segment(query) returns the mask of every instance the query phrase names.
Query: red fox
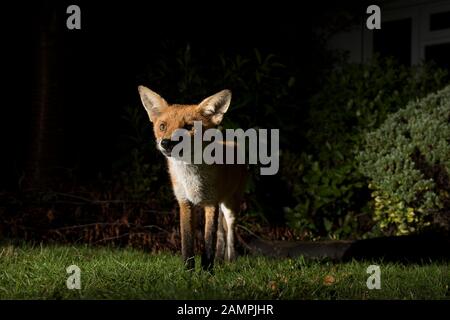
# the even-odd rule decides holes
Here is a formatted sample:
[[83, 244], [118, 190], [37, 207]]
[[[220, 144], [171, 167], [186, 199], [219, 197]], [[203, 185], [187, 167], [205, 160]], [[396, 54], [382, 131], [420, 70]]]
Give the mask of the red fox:
[[197, 105], [168, 104], [160, 95], [143, 86], [138, 87], [141, 100], [153, 125], [157, 148], [166, 156], [173, 189], [180, 208], [180, 224], [183, 260], [188, 269], [195, 269], [194, 252], [194, 224], [193, 209], [195, 205], [204, 208], [205, 220], [204, 240], [205, 244], [201, 262], [203, 269], [212, 270], [215, 258], [222, 260], [232, 261], [235, 257], [234, 238], [235, 218], [239, 211], [244, 190], [247, 173], [246, 166], [241, 164], [198, 164], [188, 163], [171, 156], [172, 149], [177, 142], [171, 140], [174, 131], [182, 128], [187, 130], [192, 137], [194, 133], [193, 121], [201, 121], [203, 129], [215, 128], [219, 125], [230, 104], [232, 93], [228, 90], [223, 90], [205, 99]]

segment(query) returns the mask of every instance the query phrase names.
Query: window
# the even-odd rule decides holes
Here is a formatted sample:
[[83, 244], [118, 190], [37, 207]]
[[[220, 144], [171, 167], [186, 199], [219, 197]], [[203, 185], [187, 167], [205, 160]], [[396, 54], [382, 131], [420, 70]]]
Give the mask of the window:
[[446, 29], [450, 29], [450, 11], [448, 11], [444, 12], [434, 13], [430, 15], [430, 27], [429, 25], [430, 31], [434, 31]]
[[395, 58], [401, 63], [405, 65], [411, 65], [411, 45], [412, 23], [412, 18], [407, 18], [405, 19], [383, 22], [381, 30], [374, 30], [373, 37], [373, 46], [374, 52], [379, 54], [384, 57], [391, 56]]

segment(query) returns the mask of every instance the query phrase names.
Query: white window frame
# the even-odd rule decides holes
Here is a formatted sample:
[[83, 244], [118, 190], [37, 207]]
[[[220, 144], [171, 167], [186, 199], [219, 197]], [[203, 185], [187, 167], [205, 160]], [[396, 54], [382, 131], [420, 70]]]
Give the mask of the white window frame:
[[430, 31], [430, 19], [432, 14], [441, 12], [450, 11], [450, 3], [446, 2], [447, 3], [438, 3], [425, 7], [420, 13], [420, 25], [419, 36], [420, 40], [419, 55], [420, 60], [425, 59], [425, 48], [430, 45], [433, 45], [446, 43], [450, 43], [450, 28], [440, 30]]
[[[450, 29], [446, 29], [433, 31], [429, 31], [430, 23], [430, 18], [431, 14], [441, 12], [450, 11], [450, 3], [447, 1], [413, 1], [398, 1], [386, 6], [380, 5], [381, 11], [381, 29], [383, 26], [383, 22], [386, 22], [411, 18], [411, 54], [410, 59], [412, 65], [418, 64], [425, 59], [425, 48], [430, 45], [450, 43]], [[363, 53], [362, 60], [366, 61], [371, 59], [373, 55], [373, 31], [364, 27], [363, 36], [364, 41], [363, 48]]]

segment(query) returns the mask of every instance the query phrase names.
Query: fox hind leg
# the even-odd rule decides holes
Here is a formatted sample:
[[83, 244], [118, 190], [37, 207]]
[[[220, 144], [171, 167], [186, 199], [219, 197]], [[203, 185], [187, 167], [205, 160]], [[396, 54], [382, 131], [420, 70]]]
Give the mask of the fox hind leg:
[[226, 233], [225, 226], [226, 222], [224, 220], [224, 216], [222, 211], [220, 207], [219, 206], [218, 218], [217, 233], [216, 256], [216, 260], [219, 262], [223, 261], [225, 257], [226, 243], [226, 237], [225, 239]]
[[230, 204], [226, 203], [221, 203], [220, 208], [223, 214], [224, 219], [226, 223], [226, 246], [225, 259], [228, 261], [233, 261], [236, 257], [234, 242], [235, 222], [235, 218], [236, 208]]

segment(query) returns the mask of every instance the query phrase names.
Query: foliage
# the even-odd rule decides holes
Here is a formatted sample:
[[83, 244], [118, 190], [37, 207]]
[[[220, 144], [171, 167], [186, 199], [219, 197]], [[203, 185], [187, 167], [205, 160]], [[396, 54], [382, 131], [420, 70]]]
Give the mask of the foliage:
[[408, 101], [424, 95], [441, 87], [446, 77], [446, 73], [429, 65], [421, 65], [417, 67], [408, 67], [400, 65], [391, 59], [376, 59], [367, 64], [346, 64], [331, 73], [322, 89], [310, 99], [310, 112], [307, 121], [305, 138], [307, 142], [305, 150], [300, 154], [285, 151], [282, 162], [284, 170], [283, 177], [290, 188], [296, 204], [285, 211], [290, 226], [314, 233], [327, 234], [337, 238], [350, 236], [359, 228], [361, 233], [371, 230], [370, 220], [367, 203], [370, 197], [366, 179], [358, 170], [357, 154], [364, 142], [364, 133], [378, 127], [390, 113], [405, 105]]
[[118, 160], [113, 163], [114, 169], [120, 173], [119, 177], [120, 181], [124, 188], [123, 193], [128, 198], [136, 200], [143, 199], [151, 195], [159, 200], [160, 204], [164, 207], [168, 206], [172, 198], [168, 183], [167, 175], [164, 170], [165, 160], [156, 149], [148, 118], [139, 108], [128, 106], [125, 110], [123, 117], [124, 121], [129, 127], [129, 134], [123, 135], [119, 143], [119, 147], [123, 150], [123, 156]]
[[327, 168], [321, 167], [318, 161], [314, 161], [312, 156], [303, 153], [298, 156], [293, 153], [286, 152], [283, 156], [283, 173], [282, 175], [292, 192], [292, 196], [297, 202], [293, 208], [286, 207], [285, 211], [289, 226], [302, 231], [310, 236], [315, 236], [323, 234], [328, 235], [333, 238], [343, 238], [348, 237], [360, 231], [355, 215], [354, 211], [349, 210], [349, 204], [355, 201], [352, 197], [357, 196], [363, 186], [362, 182], [358, 181], [352, 181], [351, 171], [349, 172], [352, 168], [348, 165], [344, 165], [334, 168]]
[[405, 234], [428, 227], [435, 216], [441, 213], [445, 215], [450, 214], [450, 105], [450, 85], [445, 88], [420, 100], [414, 100], [404, 108], [389, 116], [380, 128], [366, 135], [365, 147], [358, 158], [362, 172], [370, 178], [375, 210], [375, 218], [379, 223], [381, 228], [389, 230], [397, 234]]

